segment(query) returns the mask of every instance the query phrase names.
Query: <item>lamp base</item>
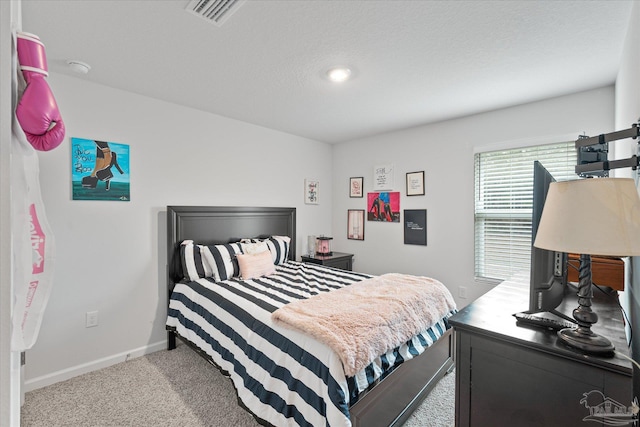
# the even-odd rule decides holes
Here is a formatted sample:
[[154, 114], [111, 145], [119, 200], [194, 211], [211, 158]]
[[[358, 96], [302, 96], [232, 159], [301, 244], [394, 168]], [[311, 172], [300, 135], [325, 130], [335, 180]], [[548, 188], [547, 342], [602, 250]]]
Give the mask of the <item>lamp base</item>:
[[586, 331], [579, 327], [575, 329], [569, 328], [560, 330], [557, 334], [559, 338], [569, 346], [582, 350], [588, 353], [601, 355], [613, 353], [615, 349], [614, 345], [605, 337], [598, 335], [587, 329]]

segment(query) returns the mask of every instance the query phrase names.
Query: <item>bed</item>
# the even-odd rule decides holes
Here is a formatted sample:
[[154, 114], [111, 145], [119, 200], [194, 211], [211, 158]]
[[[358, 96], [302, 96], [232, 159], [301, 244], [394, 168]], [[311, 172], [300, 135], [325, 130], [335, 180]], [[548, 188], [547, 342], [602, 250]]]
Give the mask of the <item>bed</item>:
[[[343, 271], [322, 266], [296, 262], [296, 208], [248, 207], [167, 206], [167, 270], [169, 303], [167, 322], [169, 351], [176, 347], [176, 337], [187, 344], [231, 379], [238, 395], [239, 404], [249, 411], [261, 425], [277, 425], [401, 426], [441, 378], [453, 368], [453, 338], [447, 320], [450, 313], [410, 342], [396, 349], [394, 355], [383, 355], [356, 375], [346, 378], [340, 360], [326, 345], [298, 331], [282, 329], [271, 324], [270, 314], [276, 306], [287, 303], [286, 292], [281, 291], [266, 304], [260, 295], [264, 280], [260, 278], [247, 281], [224, 276], [191, 280], [183, 264], [185, 246], [182, 242], [191, 240], [201, 245], [224, 245], [246, 239], [256, 242], [278, 236], [288, 239], [289, 248], [278, 256], [286, 255], [287, 261], [278, 264], [273, 280], [281, 283], [280, 277], [297, 286], [297, 279], [289, 279], [293, 275], [310, 276], [314, 282], [336, 280], [349, 285], [371, 276], [360, 273]], [[226, 313], [233, 313], [234, 319], [226, 319], [217, 311], [221, 309]], [[256, 337], [262, 329], [267, 331], [269, 338]], [[253, 300], [254, 306], [246, 306], [246, 300]]]

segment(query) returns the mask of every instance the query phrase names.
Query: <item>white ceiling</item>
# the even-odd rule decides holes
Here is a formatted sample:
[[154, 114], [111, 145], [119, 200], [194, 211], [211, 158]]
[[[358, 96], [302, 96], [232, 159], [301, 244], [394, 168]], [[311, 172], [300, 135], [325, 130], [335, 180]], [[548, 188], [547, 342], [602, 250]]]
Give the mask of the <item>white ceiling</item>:
[[[94, 82], [320, 141], [336, 143], [380, 133], [614, 84], [633, 2], [629, 1], [393, 1], [247, 0], [220, 28], [184, 10], [189, 0], [134, 1], [22, 0], [22, 30], [38, 35], [46, 45], [50, 71], [72, 75]], [[337, 64], [346, 64], [354, 70], [354, 79], [339, 85], [328, 82], [323, 76], [326, 69]], [[93, 67], [85, 77], [73, 73], [65, 65], [67, 59], [83, 60]]]

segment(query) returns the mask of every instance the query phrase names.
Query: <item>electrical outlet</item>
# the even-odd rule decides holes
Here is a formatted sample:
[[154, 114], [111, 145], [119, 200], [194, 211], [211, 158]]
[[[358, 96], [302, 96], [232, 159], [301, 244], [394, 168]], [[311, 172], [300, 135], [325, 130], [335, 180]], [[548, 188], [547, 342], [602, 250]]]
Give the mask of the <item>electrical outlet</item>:
[[467, 297], [467, 288], [465, 287], [460, 286], [459, 289], [459, 297], [463, 299], [466, 299]]
[[86, 328], [98, 326], [98, 311], [92, 311], [90, 312], [86, 312]]

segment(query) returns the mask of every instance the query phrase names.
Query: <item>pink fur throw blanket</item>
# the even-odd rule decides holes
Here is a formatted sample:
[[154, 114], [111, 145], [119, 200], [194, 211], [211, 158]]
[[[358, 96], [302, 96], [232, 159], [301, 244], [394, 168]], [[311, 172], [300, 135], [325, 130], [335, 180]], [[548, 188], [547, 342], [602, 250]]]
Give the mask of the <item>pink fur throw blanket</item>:
[[431, 278], [392, 273], [371, 278], [330, 292], [318, 294], [304, 300], [298, 300], [285, 305], [272, 313], [272, 318], [276, 324], [297, 329], [309, 334], [332, 348], [341, 359], [346, 376], [353, 376], [382, 354], [406, 342], [419, 332], [426, 330], [455, 308], [455, 303], [451, 294], [443, 284]]

